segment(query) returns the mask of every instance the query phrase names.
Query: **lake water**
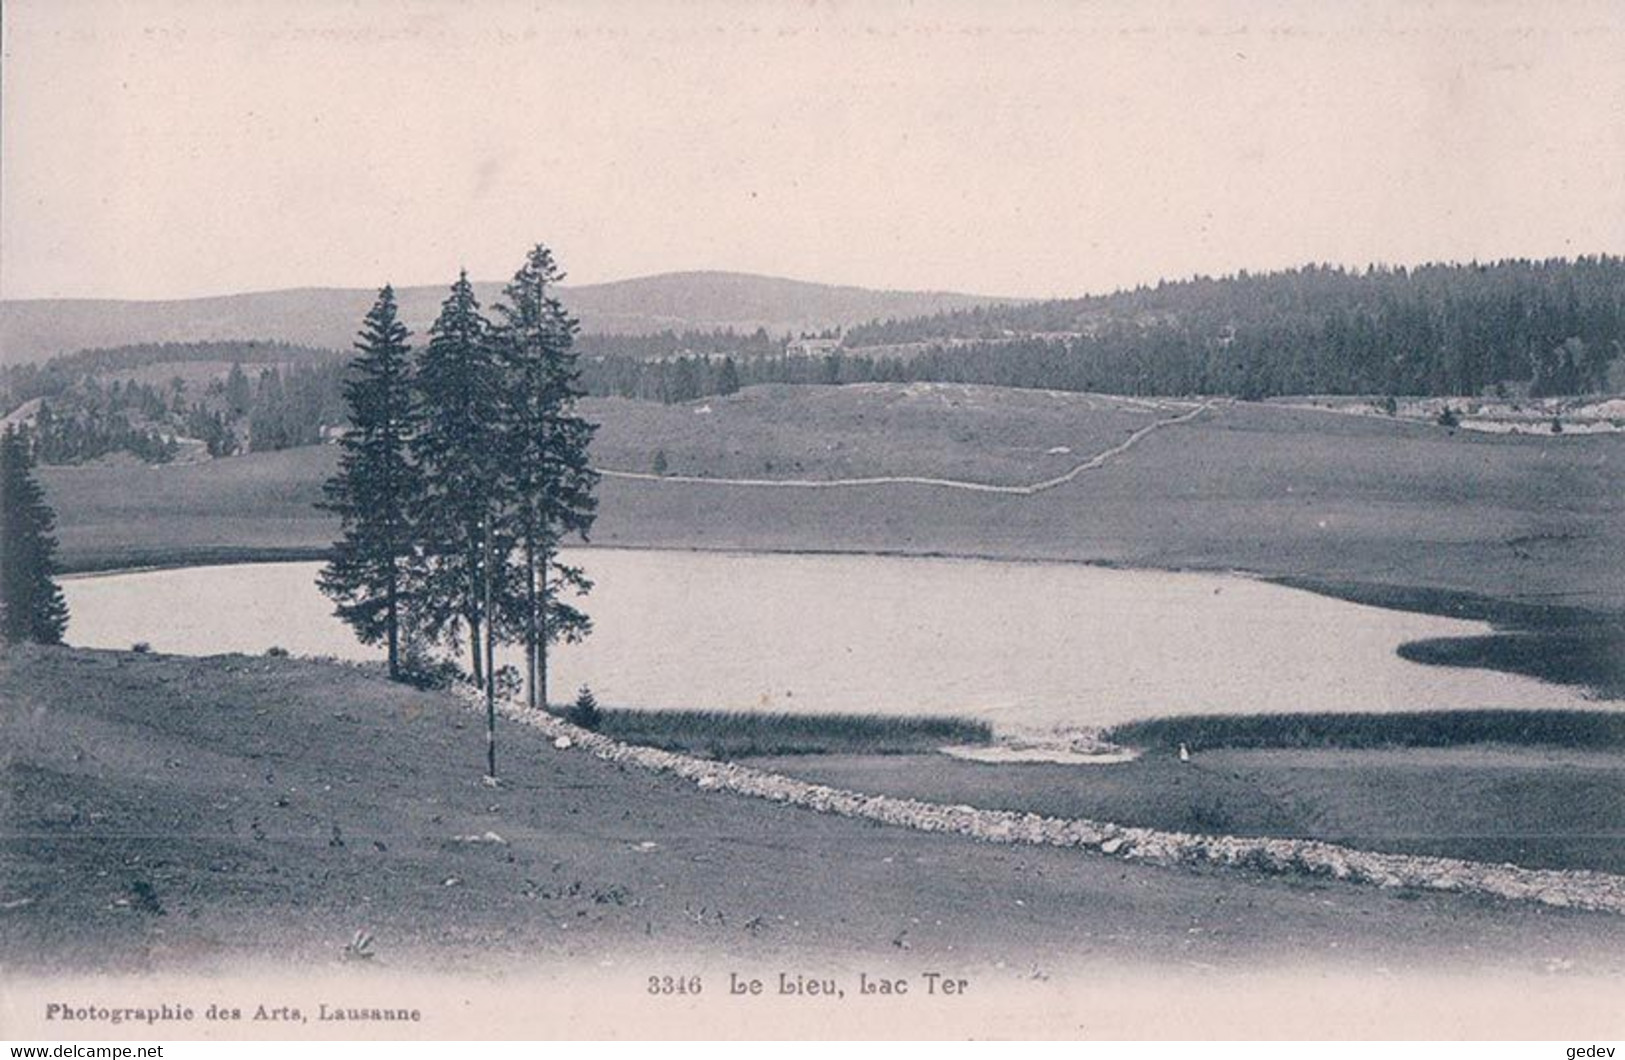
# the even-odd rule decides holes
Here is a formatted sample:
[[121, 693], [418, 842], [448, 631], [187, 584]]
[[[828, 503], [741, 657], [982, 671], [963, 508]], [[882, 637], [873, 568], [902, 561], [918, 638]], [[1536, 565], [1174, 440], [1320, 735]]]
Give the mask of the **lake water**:
[[[1170, 713], [1595, 706], [1576, 691], [1517, 676], [1410, 663], [1394, 652], [1407, 639], [1487, 633], [1486, 624], [1371, 608], [1235, 576], [1103, 569], [1081, 565], [863, 556], [812, 556], [585, 549], [566, 556], [587, 569], [597, 586], [585, 604], [597, 627], [585, 644], [555, 649], [551, 692], [559, 702], [586, 682], [605, 706], [956, 714], [988, 719], [1005, 732], [1099, 725]], [[157, 651], [182, 654], [259, 653], [274, 645], [302, 654], [378, 659], [383, 653], [358, 645], [315, 586], [316, 563], [278, 563], [92, 575], [62, 581], [71, 612], [70, 644], [120, 649], [145, 640]]]

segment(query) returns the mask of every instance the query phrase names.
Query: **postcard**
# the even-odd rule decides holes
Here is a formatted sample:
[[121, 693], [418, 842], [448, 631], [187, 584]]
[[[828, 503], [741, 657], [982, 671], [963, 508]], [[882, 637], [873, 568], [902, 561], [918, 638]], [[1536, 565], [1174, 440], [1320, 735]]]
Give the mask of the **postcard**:
[[1625, 12], [1610, 3], [883, 3], [17, 0], [4, 5], [0, 167], [0, 728], [0, 1036], [15, 1043], [630, 1038], [1559, 1039], [1583, 1046], [1625, 1035], [1625, 188]]

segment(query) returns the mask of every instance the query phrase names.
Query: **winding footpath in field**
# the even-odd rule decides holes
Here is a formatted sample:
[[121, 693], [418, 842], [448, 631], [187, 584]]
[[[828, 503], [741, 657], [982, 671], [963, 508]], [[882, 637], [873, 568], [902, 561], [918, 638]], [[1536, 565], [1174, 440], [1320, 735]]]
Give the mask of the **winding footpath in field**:
[[[1365, 851], [1311, 839], [1203, 835], [1127, 826], [1081, 818], [1065, 818], [864, 793], [812, 783], [758, 769], [620, 742], [508, 700], [499, 707], [505, 718], [544, 732], [561, 752], [585, 751], [600, 759], [679, 777], [707, 790], [765, 799], [819, 812], [922, 831], [963, 835], [980, 841], [1092, 849], [1104, 855], [1166, 865], [1208, 865], [1286, 875], [1311, 875], [1380, 886], [1473, 894], [1625, 916], [1625, 876], [1590, 870], [1547, 870], [1446, 858]], [[483, 713], [485, 704], [474, 689], [465, 689], [462, 696], [469, 707]]]
[[[1547, 870], [1446, 858], [1365, 851], [1311, 839], [1189, 834], [1076, 818], [1064, 818], [863, 793], [816, 784], [757, 769], [619, 742], [507, 701], [501, 710], [508, 719], [545, 732], [561, 751], [583, 750], [601, 759], [683, 778], [703, 789], [765, 799], [821, 812], [923, 831], [959, 834], [981, 841], [1093, 849], [1104, 855], [1168, 865], [1211, 865], [1272, 873], [1313, 875], [1386, 887], [1458, 892], [1625, 916], [1625, 876], [1590, 870]], [[917, 476], [892, 476], [823, 480], [713, 478], [598, 469], [605, 477], [666, 483], [800, 489], [916, 485], [1013, 496], [1031, 496], [1054, 489], [1105, 465], [1159, 429], [1189, 422], [1215, 407], [1210, 399], [1176, 416], [1155, 421], [1061, 475], [1028, 485], [1002, 485]], [[469, 705], [484, 709], [470, 689]]]
[[1066, 484], [1086, 472], [1100, 468], [1157, 430], [1191, 421], [1212, 408], [1215, 402], [1208, 400], [1175, 417], [1155, 421], [1135, 431], [1124, 441], [1101, 452], [1060, 475], [1028, 485], [1002, 485], [960, 480], [919, 476], [882, 476], [825, 480], [728, 478], [682, 475], [668, 475], [599, 468], [598, 473], [604, 477], [640, 481], [749, 487], [816, 489], [902, 485], [938, 487], [973, 492], [1019, 496], [1032, 496]]

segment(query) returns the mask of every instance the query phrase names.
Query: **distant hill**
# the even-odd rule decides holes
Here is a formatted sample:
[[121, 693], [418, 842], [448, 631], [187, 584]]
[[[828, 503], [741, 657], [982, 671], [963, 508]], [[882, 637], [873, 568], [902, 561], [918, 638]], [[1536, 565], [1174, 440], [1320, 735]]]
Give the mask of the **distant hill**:
[[[170, 301], [55, 299], [0, 301], [0, 365], [33, 362], [80, 349], [138, 344], [258, 339], [346, 350], [376, 293], [373, 289], [308, 288]], [[749, 332], [761, 327], [773, 333], [817, 331], [890, 318], [915, 317], [994, 304], [1001, 299], [945, 292], [882, 291], [727, 272], [684, 272], [600, 284], [560, 287], [561, 298], [589, 333], [642, 333], [729, 328]], [[447, 286], [396, 288], [403, 319], [420, 334], [435, 318]], [[501, 283], [478, 283], [476, 289], [483, 306], [499, 297]]]

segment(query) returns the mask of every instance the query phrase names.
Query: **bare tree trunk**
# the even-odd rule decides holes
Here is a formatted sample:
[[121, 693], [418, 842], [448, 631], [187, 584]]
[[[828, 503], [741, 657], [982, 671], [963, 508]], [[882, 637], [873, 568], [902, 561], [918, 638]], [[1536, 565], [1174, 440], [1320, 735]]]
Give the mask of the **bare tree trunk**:
[[[480, 688], [486, 687], [486, 663], [480, 628], [482, 619], [488, 623], [492, 620], [488, 610], [485, 616], [479, 615], [479, 605], [473, 601], [481, 590], [479, 583], [479, 555], [485, 546], [481, 543], [478, 547], [471, 545], [463, 556], [468, 574], [468, 610], [463, 611], [463, 621], [468, 624], [468, 650], [474, 661], [474, 684]], [[481, 534], [487, 528], [481, 522]]]
[[400, 674], [398, 644], [398, 598], [397, 575], [392, 561], [391, 571], [387, 586], [388, 602], [387, 630], [388, 636], [388, 665], [389, 675], [392, 680], [399, 680]]
[[487, 512], [484, 522], [484, 562], [483, 566], [485, 615], [487, 626], [487, 634], [485, 642], [485, 696], [486, 700], [488, 776], [495, 778], [497, 774], [496, 758], [493, 653], [494, 635], [493, 607], [492, 538], [491, 515]]
[[469, 641], [471, 653], [472, 665], [471, 670], [474, 682], [478, 686], [483, 688], [484, 680], [483, 653], [480, 626], [478, 616], [471, 614], [465, 614], [464, 619], [469, 623]]
[[548, 671], [548, 625], [550, 602], [547, 576], [551, 558], [550, 550], [544, 548], [542, 553], [539, 594], [540, 602], [537, 616], [538, 626], [534, 655], [540, 695], [543, 704], [547, 703]]
[[527, 590], [526, 643], [528, 705], [533, 711], [540, 706], [545, 709], [546, 704], [545, 693], [539, 696], [538, 691], [537, 646], [537, 596], [534, 528], [529, 528], [526, 535]]
[[[549, 529], [545, 514], [537, 513], [532, 526], [533, 546], [537, 535], [541, 535], [540, 557], [533, 551], [530, 558], [532, 592], [539, 595], [539, 601], [533, 601], [532, 613], [533, 633], [531, 652], [540, 701], [545, 709], [548, 700], [547, 639], [550, 604], [548, 592], [548, 576], [551, 559], [548, 534]], [[550, 420], [545, 407], [542, 413], [540, 431], [542, 440], [541, 469], [543, 480], [543, 498], [551, 496], [551, 483], [547, 478], [547, 461], [550, 448]], [[543, 292], [538, 290], [539, 300]]]

